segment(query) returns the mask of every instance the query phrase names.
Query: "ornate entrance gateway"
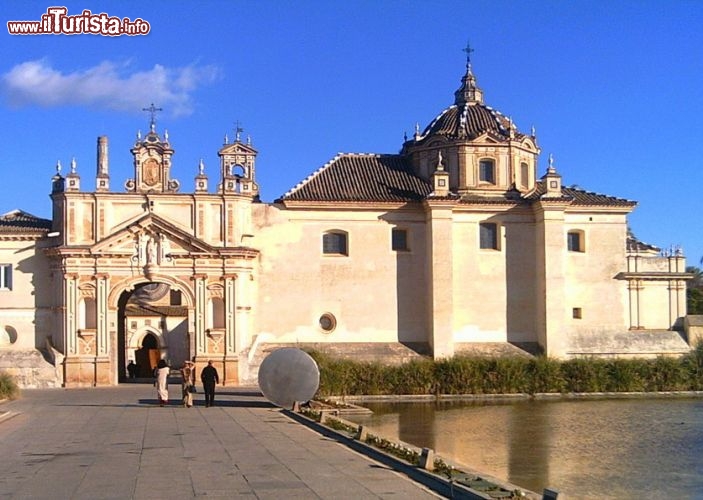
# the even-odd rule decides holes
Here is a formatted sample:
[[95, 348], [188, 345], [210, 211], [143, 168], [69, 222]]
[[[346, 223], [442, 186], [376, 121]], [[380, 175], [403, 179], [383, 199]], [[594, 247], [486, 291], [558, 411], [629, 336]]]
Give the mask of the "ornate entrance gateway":
[[[197, 367], [212, 359], [226, 385], [239, 381], [239, 357], [251, 343], [251, 306], [255, 301], [255, 268], [259, 251], [242, 245], [243, 238], [251, 233], [251, 204], [259, 189], [253, 181], [255, 150], [239, 142], [225, 145], [221, 151], [221, 181], [217, 193], [208, 193], [208, 180], [201, 165], [195, 178], [197, 190], [192, 194], [178, 194], [180, 183], [170, 177], [172, 150], [166, 133], [163, 139], [157, 134], [153, 115], [149, 133], [143, 138], [139, 136], [133, 148], [135, 178], [125, 182], [126, 193], [110, 193], [106, 138], [98, 138], [96, 192], [82, 193], [75, 162], [66, 178], [57, 173], [53, 180], [54, 230], [56, 240], [45, 251], [51, 261], [50, 278], [59, 292], [53, 312], [57, 329], [52, 335], [53, 348], [63, 355], [61, 366], [64, 386], [111, 385], [127, 379], [126, 366], [130, 360], [140, 365], [139, 374], [148, 376], [153, 365], [161, 358], [175, 368], [180, 368], [186, 359], [195, 358]], [[232, 174], [235, 164], [239, 175]]]

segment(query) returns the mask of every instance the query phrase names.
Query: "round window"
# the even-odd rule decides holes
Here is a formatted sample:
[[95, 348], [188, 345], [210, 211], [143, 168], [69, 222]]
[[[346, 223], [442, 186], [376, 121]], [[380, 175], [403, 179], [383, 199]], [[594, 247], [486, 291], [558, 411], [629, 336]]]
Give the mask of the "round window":
[[330, 313], [325, 313], [320, 317], [319, 322], [320, 327], [324, 332], [329, 333], [335, 329], [336, 325], [336, 318]]

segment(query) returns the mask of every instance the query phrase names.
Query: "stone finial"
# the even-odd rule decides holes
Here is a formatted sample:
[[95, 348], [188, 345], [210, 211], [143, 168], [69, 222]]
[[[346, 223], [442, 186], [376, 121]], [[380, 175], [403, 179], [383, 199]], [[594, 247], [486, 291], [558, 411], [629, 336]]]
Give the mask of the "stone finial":
[[438, 156], [436, 170], [439, 171], [444, 171], [443, 158], [442, 151], [440, 150], [438, 150]]
[[202, 157], [199, 162], [199, 166], [198, 167], [199, 171], [199, 175], [204, 175], [204, 167], [205, 169], [204, 163]]
[[555, 173], [556, 171], [555, 167], [554, 166], [554, 158], [552, 153], [550, 153], [548, 159], [548, 172], [551, 173]]
[[62, 168], [60, 160], [57, 160], [56, 169], [57, 174], [60, 175], [60, 173]]
[[71, 163], [70, 166], [70, 173], [72, 174], [76, 174], [77, 163], [75, 157], [72, 157]]

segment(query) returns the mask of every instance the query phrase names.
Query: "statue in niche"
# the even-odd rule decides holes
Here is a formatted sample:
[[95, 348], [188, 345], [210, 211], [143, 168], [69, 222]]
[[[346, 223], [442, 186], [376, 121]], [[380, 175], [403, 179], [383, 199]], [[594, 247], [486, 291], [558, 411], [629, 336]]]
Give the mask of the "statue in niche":
[[147, 264], [157, 264], [157, 257], [158, 253], [157, 242], [153, 236], [148, 239], [147, 245]]

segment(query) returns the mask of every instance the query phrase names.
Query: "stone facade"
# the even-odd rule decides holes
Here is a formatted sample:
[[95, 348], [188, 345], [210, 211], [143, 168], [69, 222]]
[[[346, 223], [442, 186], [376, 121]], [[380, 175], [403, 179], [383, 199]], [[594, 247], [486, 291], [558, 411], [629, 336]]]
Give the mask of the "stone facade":
[[261, 203], [256, 178], [256, 149], [238, 138], [222, 146], [217, 184], [212, 186], [201, 162], [190, 193], [180, 193], [181, 183], [172, 177], [174, 150], [166, 133], [158, 134], [153, 116], [147, 136], [138, 136], [132, 149], [135, 176], [124, 183], [125, 192], [111, 192], [107, 138], [99, 137], [95, 189], [86, 189], [74, 163], [64, 177], [58, 169], [52, 181], [53, 220], [47, 221], [16, 211], [0, 218], [0, 261], [11, 275], [0, 292], [0, 354], [43, 349], [56, 366], [56, 383], [67, 387], [117, 384], [126, 377], [125, 366], [130, 359], [142, 364], [140, 375], [147, 376], [158, 359], [165, 358], [176, 368], [191, 357], [199, 367], [212, 358], [226, 385], [255, 382], [258, 361], [268, 345], [362, 345], [392, 353], [388, 346], [404, 345], [441, 359], [480, 345], [514, 345], [560, 358], [582, 355], [650, 355], [685, 352], [689, 346], [674, 331], [685, 318], [685, 261], [679, 251], [664, 255], [628, 236], [627, 217], [635, 202], [565, 187], [551, 157], [545, 175], [538, 177], [539, 147], [535, 133], [522, 134], [511, 120], [485, 104], [469, 63], [453, 104], [403, 144], [399, 155], [340, 154], [273, 203]]

